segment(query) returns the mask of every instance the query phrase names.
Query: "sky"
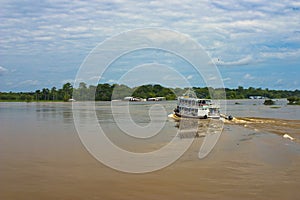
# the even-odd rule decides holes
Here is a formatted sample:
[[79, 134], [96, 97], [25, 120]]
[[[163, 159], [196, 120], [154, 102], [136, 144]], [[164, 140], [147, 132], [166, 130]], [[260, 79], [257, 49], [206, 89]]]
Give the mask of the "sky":
[[[110, 38], [127, 31], [146, 28], [155, 28], [173, 30], [192, 39], [201, 45], [219, 71], [225, 87], [234, 88], [240, 86], [247, 87], [291, 90], [300, 89], [300, 19], [300, 2], [292, 0], [216, 0], [212, 1], [178, 0], [135, 0], [68, 1], [54, 0], [35, 1], [31, 0], [0, 0], [0, 91], [34, 91], [38, 89], [55, 87], [61, 88], [64, 83], [69, 82], [73, 83], [79, 69], [86, 58], [95, 47]], [[161, 79], [177, 81], [174, 77], [182, 65], [189, 65], [167, 52], [143, 50], [139, 52], [133, 52], [114, 61], [106, 73], [100, 76], [100, 82], [119, 83], [130, 70], [129, 66], [137, 70], [137, 77], [147, 76], [147, 80], [156, 75], [160, 67], [153, 67], [153, 70], [145, 69], [145, 74], [141, 73], [141, 69], [136, 64], [152, 68], [148, 63], [155, 63], [155, 66], [167, 66], [169, 61], [177, 71], [171, 79], [167, 67], [159, 73]], [[189, 81], [192, 86], [205, 86], [203, 81], [195, 73], [190, 65], [180, 72], [180, 76]], [[215, 77], [204, 77], [211, 80]]]

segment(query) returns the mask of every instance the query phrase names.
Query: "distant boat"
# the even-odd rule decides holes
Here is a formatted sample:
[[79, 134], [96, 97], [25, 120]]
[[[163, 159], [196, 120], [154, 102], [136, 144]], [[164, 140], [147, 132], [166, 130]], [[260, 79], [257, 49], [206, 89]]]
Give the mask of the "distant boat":
[[185, 97], [179, 97], [177, 102], [177, 106], [174, 110], [174, 113], [168, 116], [176, 120], [181, 117], [186, 118], [206, 119], [209, 118], [219, 119], [220, 117], [220, 107], [212, 102], [212, 100], [208, 99], [189, 98]]
[[136, 101], [134, 102], [139, 101], [146, 101], [146, 99], [133, 97], [126, 97], [125, 96], [124, 101]]
[[249, 99], [264, 99], [266, 97], [260, 96], [249, 96]]
[[166, 97], [155, 97], [151, 98], [148, 98], [147, 101], [165, 101], [166, 99]]

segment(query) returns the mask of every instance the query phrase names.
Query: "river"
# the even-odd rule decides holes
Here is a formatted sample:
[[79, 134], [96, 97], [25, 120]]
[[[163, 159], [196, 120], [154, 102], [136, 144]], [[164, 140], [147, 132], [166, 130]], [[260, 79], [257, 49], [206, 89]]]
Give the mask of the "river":
[[[205, 137], [195, 138], [190, 147], [177, 161], [162, 169], [153, 172], [137, 174], [120, 172], [101, 163], [90, 154], [82, 143], [75, 127], [72, 107], [72, 103], [0, 103], [0, 199], [91, 199], [212, 199], [298, 199], [300, 195], [300, 106], [289, 106], [282, 100], [278, 100], [274, 107], [262, 105], [263, 100], [229, 100], [222, 112], [236, 116], [236, 121], [224, 123], [220, 138], [210, 154], [202, 160], [198, 158], [199, 149]], [[115, 120], [111, 110], [111, 102], [74, 102], [78, 107], [73, 107], [86, 121], [90, 120], [90, 112], [94, 105], [98, 122], [109, 139], [118, 146], [128, 151], [140, 153], [147, 152], [159, 149], [175, 137], [178, 142], [188, 140], [183, 137], [178, 137], [176, 123], [166, 117], [177, 106], [175, 101], [131, 103], [128, 108], [133, 121], [143, 128], [147, 127], [152, 119], [155, 126], [160, 126], [162, 121], [165, 125], [160, 129], [159, 133], [146, 139], [134, 138], [122, 133]], [[155, 114], [164, 107], [165, 116]], [[283, 134], [288, 134], [296, 140], [283, 138]], [[121, 117], [122, 122], [125, 128], [129, 121]], [[147, 112], [153, 108], [152, 118]], [[141, 137], [147, 137], [146, 132], [141, 132]]]

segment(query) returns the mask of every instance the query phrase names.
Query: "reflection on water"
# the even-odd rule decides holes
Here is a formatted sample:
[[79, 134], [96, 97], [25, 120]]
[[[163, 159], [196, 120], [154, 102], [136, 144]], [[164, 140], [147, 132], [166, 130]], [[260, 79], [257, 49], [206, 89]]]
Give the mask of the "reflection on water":
[[[159, 149], [167, 143], [171, 141], [177, 133], [177, 130], [174, 125], [173, 121], [169, 121], [166, 114], [171, 112], [175, 106], [175, 102], [168, 103], [162, 102], [155, 103], [155, 102], [146, 103], [142, 102], [132, 102], [128, 105], [128, 102], [115, 102], [115, 110], [113, 114], [110, 102], [96, 102], [94, 106], [86, 102], [77, 102], [76, 109], [80, 109], [78, 113], [82, 123], [89, 123], [89, 122], [93, 116], [93, 112], [95, 112], [100, 126], [103, 131], [110, 140], [116, 145], [126, 150], [137, 152], [147, 152]], [[161, 108], [165, 110], [165, 114], [161, 116], [161, 110], [153, 110], [153, 106], [157, 105], [162, 106]], [[129, 117], [124, 110], [128, 106]], [[160, 126], [161, 123], [163, 128], [154, 129]], [[152, 117], [149, 114], [150, 109]], [[155, 128], [152, 130], [151, 126]], [[132, 131], [125, 131], [130, 130]]]
[[71, 105], [67, 103], [49, 103], [36, 103], [35, 105], [34, 103], [32, 109], [35, 109], [36, 115], [38, 121], [47, 121], [51, 120], [56, 121], [61, 121], [66, 124], [74, 123], [73, 122], [73, 117], [71, 107]]

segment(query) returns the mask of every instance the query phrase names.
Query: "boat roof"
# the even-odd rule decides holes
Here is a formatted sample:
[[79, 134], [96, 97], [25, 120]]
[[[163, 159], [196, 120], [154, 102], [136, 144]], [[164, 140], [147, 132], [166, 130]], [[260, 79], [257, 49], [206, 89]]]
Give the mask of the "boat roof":
[[203, 99], [197, 98], [185, 97], [181, 96], [183, 97], [179, 97], [178, 99], [193, 100], [195, 101], [202, 100], [200, 101], [204, 100], [207, 101], [211, 101], [211, 99]]

